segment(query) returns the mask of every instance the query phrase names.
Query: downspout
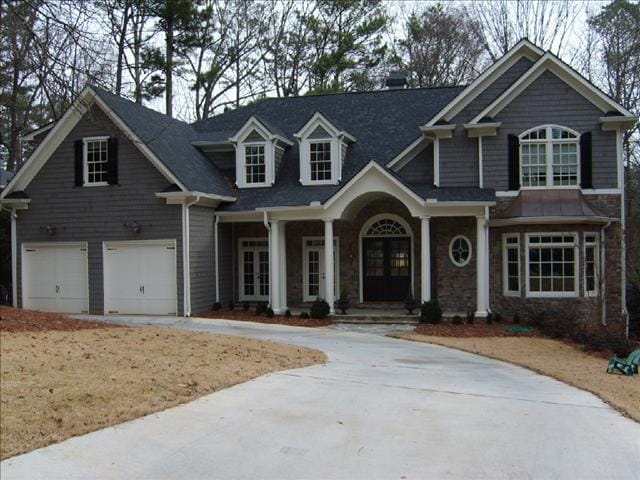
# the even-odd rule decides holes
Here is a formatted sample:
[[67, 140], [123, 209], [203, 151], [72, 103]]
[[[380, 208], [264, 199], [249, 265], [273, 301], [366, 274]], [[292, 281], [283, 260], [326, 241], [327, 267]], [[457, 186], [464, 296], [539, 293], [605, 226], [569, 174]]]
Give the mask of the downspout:
[[219, 226], [218, 228], [220, 218], [218, 215], [214, 215], [215, 219], [214, 224], [214, 246], [215, 250], [214, 254], [215, 256], [214, 260], [215, 264], [215, 275], [216, 303], [220, 303], [219, 284]]
[[599, 251], [600, 259], [600, 268], [599, 275], [601, 278], [601, 288], [600, 293], [602, 301], [601, 308], [601, 321], [602, 325], [607, 326], [606, 315], [606, 295], [605, 264], [605, 230], [611, 225], [611, 221], [610, 221], [600, 229], [600, 247]]
[[182, 206], [183, 232], [183, 306], [184, 316], [187, 317], [191, 316], [190, 282], [190, 257], [189, 212], [189, 207], [200, 201], [200, 196], [195, 196], [194, 200], [188, 203], [183, 203]]

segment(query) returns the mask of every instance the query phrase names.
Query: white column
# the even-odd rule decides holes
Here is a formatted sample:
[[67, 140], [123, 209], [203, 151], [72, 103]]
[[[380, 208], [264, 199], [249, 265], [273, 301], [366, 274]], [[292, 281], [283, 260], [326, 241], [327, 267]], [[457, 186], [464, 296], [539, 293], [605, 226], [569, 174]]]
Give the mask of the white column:
[[426, 216], [421, 218], [421, 302], [426, 302], [431, 300], [431, 269], [430, 246], [430, 217]]
[[283, 313], [287, 308], [287, 270], [286, 247], [286, 222], [280, 221], [279, 223], [280, 229], [279, 236], [280, 240], [279, 245], [280, 267], [279, 273], [280, 279], [280, 308]]
[[280, 240], [280, 228], [278, 220], [272, 220], [270, 223], [269, 238], [269, 242], [270, 276], [269, 280], [270, 296], [270, 303], [271, 307], [275, 313], [281, 313], [280, 304], [280, 295], [279, 291], [280, 283]]
[[324, 219], [325, 226], [324, 245], [325, 269], [325, 299], [329, 305], [331, 314], [335, 314], [334, 301], [334, 256], [333, 233], [333, 219]]
[[477, 306], [476, 317], [486, 317], [488, 313], [488, 305], [487, 300], [488, 284], [487, 280], [488, 274], [487, 243], [487, 223], [484, 216], [477, 216], [477, 223], [476, 259]]

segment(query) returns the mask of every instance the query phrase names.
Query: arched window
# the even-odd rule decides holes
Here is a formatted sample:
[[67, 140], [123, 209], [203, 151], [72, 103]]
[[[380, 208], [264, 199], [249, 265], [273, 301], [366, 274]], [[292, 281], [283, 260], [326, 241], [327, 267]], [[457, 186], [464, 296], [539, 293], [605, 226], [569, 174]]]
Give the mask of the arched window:
[[579, 182], [579, 143], [580, 137], [578, 133], [570, 129], [554, 125], [547, 125], [533, 128], [520, 135], [520, 162], [521, 186], [527, 187], [577, 186]]
[[404, 226], [398, 222], [392, 219], [388, 218], [383, 218], [378, 220], [371, 224], [364, 236], [404, 236], [408, 235], [406, 230]]

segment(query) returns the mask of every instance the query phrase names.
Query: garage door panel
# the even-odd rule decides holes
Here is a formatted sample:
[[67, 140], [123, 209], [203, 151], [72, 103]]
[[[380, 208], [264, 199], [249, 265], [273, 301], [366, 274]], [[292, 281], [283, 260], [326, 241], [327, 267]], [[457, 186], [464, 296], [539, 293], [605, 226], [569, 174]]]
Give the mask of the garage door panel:
[[124, 244], [107, 244], [105, 248], [105, 310], [109, 313], [150, 314], [176, 314], [176, 282], [175, 259], [175, 245], [166, 243], [161, 244], [140, 242], [133, 242]]

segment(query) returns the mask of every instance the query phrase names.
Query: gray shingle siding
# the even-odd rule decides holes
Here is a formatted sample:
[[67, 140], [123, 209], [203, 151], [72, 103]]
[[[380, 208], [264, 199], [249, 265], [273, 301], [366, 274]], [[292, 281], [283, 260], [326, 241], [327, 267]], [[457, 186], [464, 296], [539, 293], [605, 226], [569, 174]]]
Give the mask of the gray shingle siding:
[[190, 275], [191, 305], [192, 315], [210, 309], [215, 301], [215, 272], [214, 268], [215, 256], [214, 229], [214, 212], [211, 208], [193, 206], [189, 207], [189, 221], [190, 229], [189, 233], [190, 249]]
[[326, 139], [331, 137], [331, 136], [322, 126], [318, 125], [311, 133], [308, 137], [310, 139]]
[[244, 140], [244, 142], [264, 142], [265, 140], [266, 139], [255, 130], [253, 130]]
[[499, 191], [508, 189], [507, 142], [507, 134], [518, 135], [530, 128], [545, 124], [555, 124], [572, 128], [581, 134], [588, 131], [592, 133], [593, 188], [616, 188], [617, 182], [616, 136], [614, 131], [602, 131], [598, 120], [602, 113], [598, 108], [552, 73], [547, 71], [538, 78], [503, 110], [494, 119], [503, 123], [496, 137], [484, 137], [483, 142], [483, 154], [485, 187], [493, 188]]
[[421, 151], [412, 160], [399, 170], [398, 174], [402, 179], [408, 183], [424, 183], [433, 184], [433, 145], [431, 144]]
[[492, 101], [496, 98], [523, 74], [533, 63], [529, 60], [523, 57], [497, 79], [458, 114], [450, 122], [457, 125], [451, 139], [440, 139], [440, 186], [447, 187], [479, 186], [478, 150], [478, 139], [469, 137], [463, 125], [467, 123]]
[[[25, 190], [31, 201], [28, 210], [20, 211], [17, 223], [18, 256], [21, 251], [23, 242], [88, 241], [89, 293], [90, 313], [103, 314], [103, 268], [102, 241], [165, 239], [176, 240], [177, 270], [177, 291], [179, 312], [182, 312], [182, 219], [180, 206], [168, 205], [153, 194], [168, 187], [169, 183], [124, 135], [99, 111], [91, 110], [78, 124], [56, 150]], [[74, 141], [86, 137], [101, 135], [119, 136], [119, 185], [100, 187], [74, 187]], [[142, 225], [142, 231], [137, 235], [122, 225], [126, 221], [136, 221]], [[21, 306], [21, 262], [18, 258], [18, 298]], [[42, 228], [50, 224], [57, 228], [54, 238], [48, 236]]]

